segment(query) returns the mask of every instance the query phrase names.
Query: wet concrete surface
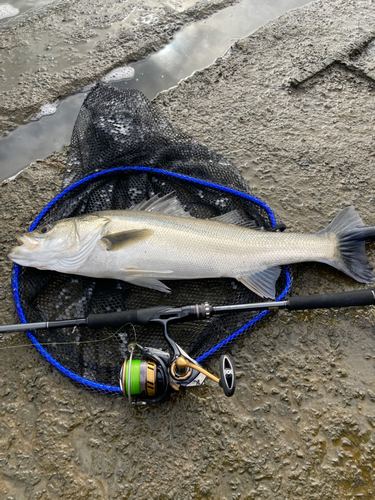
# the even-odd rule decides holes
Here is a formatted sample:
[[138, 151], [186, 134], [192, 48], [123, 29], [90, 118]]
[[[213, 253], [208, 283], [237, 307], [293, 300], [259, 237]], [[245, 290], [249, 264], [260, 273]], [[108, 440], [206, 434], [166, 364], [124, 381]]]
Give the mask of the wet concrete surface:
[[[267, 22], [276, 18], [285, 12], [308, 3], [306, 0], [269, 0], [260, 2], [257, 0], [242, 0], [236, 4], [218, 11], [206, 18], [190, 23], [177, 31], [172, 40], [160, 49], [141, 60], [124, 67], [131, 78], [113, 82], [117, 87], [138, 88], [150, 99], [154, 98], [158, 93], [175, 85], [183, 78], [190, 76], [194, 71], [199, 70], [213, 63], [217, 57], [223, 56], [235, 41], [250, 34]], [[44, 116], [41, 120], [33, 121], [17, 128], [0, 139], [0, 182], [14, 175], [38, 158], [43, 158], [69, 144], [74, 124], [79, 110], [88, 92], [81, 92], [72, 95], [58, 102], [56, 113], [51, 116]], [[14, 58], [8, 56], [12, 68], [7, 77], [18, 75]], [[54, 105], [47, 105], [50, 111]], [[118, 73], [118, 67], [113, 72]]]
[[[236, 395], [228, 400], [214, 384], [181, 393], [166, 404], [145, 408], [129, 408], [125, 400], [81, 390], [46, 363], [31, 347], [1, 351], [0, 372], [1, 415], [0, 428], [0, 497], [7, 499], [145, 499], [368, 499], [375, 497], [375, 338], [374, 309], [368, 308], [291, 313], [278, 311], [261, 323], [248, 336], [230, 347], [239, 375]], [[375, 222], [374, 177], [374, 34], [375, 6], [368, 1], [323, 0], [285, 15], [235, 45], [227, 56], [155, 99], [155, 104], [173, 124], [214, 150], [232, 158], [257, 195], [277, 211], [290, 230], [311, 231], [322, 230], [340, 209], [352, 203], [368, 225]], [[1, 239], [0, 315], [4, 324], [15, 321], [10, 285], [11, 267], [5, 256], [17, 236], [60, 188], [62, 172], [58, 165], [34, 164], [13, 180], [0, 185]], [[293, 296], [364, 288], [349, 278], [323, 264], [306, 264], [294, 267]], [[1, 348], [24, 342], [21, 333], [2, 337]], [[368, 245], [369, 260], [375, 265], [375, 245]], [[66, 149], [49, 159], [65, 162]], [[219, 367], [215, 358], [205, 366], [215, 373]]]
[[[21, 16], [11, 21], [6, 30], [1, 32], [0, 43], [1, 60], [0, 67], [0, 132], [5, 132], [27, 121], [38, 112], [41, 106], [47, 102], [52, 103], [99, 79], [115, 67], [138, 60], [167, 43], [182, 25], [204, 18], [224, 7], [234, 4], [237, 0], [205, 0], [198, 2], [191, 0], [143, 0], [130, 2], [119, 0], [58, 0], [52, 4], [34, 11], [25, 18]], [[14, 67], [18, 69], [15, 74]]]

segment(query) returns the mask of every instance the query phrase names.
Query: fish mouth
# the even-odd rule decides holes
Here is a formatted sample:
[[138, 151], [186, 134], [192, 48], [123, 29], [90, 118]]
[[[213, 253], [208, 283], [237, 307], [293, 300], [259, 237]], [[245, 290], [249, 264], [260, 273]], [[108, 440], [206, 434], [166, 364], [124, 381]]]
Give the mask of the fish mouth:
[[23, 246], [27, 248], [26, 249], [30, 250], [34, 250], [40, 243], [37, 239], [28, 235], [24, 234], [25, 235], [19, 236], [16, 238], [19, 244], [20, 243], [22, 245], [18, 247], [14, 247], [13, 251], [19, 248], [20, 250]]
[[11, 252], [7, 255], [10, 260], [20, 265], [30, 265], [30, 260], [32, 256], [31, 252], [37, 248], [41, 244], [38, 240], [26, 234], [24, 235], [16, 237], [19, 244], [20, 242], [20, 246], [16, 246], [12, 248]]

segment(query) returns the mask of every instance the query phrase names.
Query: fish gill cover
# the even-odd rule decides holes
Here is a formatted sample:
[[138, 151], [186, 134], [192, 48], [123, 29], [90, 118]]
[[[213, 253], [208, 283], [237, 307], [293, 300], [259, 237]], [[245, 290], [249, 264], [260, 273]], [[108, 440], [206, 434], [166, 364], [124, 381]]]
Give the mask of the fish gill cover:
[[[207, 148], [171, 126], [163, 116], [139, 90], [120, 89], [100, 83], [88, 95], [79, 113], [73, 132], [62, 192], [51, 201], [33, 222], [31, 230], [64, 218], [105, 210], [128, 209], [156, 194], [163, 195], [174, 192], [181, 204], [193, 217], [204, 218], [215, 217], [237, 209], [244, 219], [255, 221], [256, 225], [272, 232], [283, 225], [266, 204], [252, 195], [248, 185], [232, 162]], [[220, 305], [259, 302], [259, 297], [236, 280], [231, 278], [198, 280], [170, 281], [171, 295], [116, 280], [96, 279], [17, 266], [14, 267], [13, 286], [17, 309], [22, 322], [48, 321], [84, 317], [91, 313], [102, 313], [164, 305], [175, 306], [207, 302], [216, 306]], [[135, 341], [144, 346], [168, 349], [163, 333], [158, 326], [147, 327], [126, 325], [118, 331], [114, 329], [91, 330], [85, 327], [45, 329], [29, 333], [30, 339], [46, 359], [67, 375], [89, 388], [119, 392], [119, 374], [129, 343]], [[268, 312], [244, 312], [221, 315], [204, 321], [170, 325], [170, 335], [189, 355], [200, 362], [227, 347]], [[289, 289], [291, 279], [288, 269], [283, 269], [276, 286], [278, 299], [283, 298]]]

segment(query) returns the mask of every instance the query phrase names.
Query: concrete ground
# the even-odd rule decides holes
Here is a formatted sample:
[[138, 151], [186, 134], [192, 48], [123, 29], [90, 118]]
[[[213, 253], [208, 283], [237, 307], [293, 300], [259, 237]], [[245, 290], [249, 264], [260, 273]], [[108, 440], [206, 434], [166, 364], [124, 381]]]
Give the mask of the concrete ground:
[[[31, 348], [2, 350], [0, 368], [1, 419], [0, 424], [0, 496], [5, 499], [197, 499], [373, 499], [375, 494], [375, 334], [373, 308], [348, 309], [292, 313], [278, 312], [258, 325], [246, 338], [231, 347], [239, 375], [236, 395], [228, 400], [212, 384], [180, 394], [164, 405], [144, 408], [128, 408], [126, 401], [79, 389], [47, 363]], [[154, 103], [174, 125], [214, 150], [234, 160], [255, 193], [277, 211], [290, 230], [314, 232], [323, 228], [345, 206], [354, 205], [368, 226], [375, 223], [374, 175], [375, 6], [367, 0], [321, 0], [279, 18], [238, 43], [222, 59], [154, 99]], [[34, 164], [14, 180], [0, 184], [1, 244], [0, 317], [5, 324], [15, 320], [10, 284], [11, 266], [5, 257], [16, 237], [61, 187], [62, 168], [45, 164]], [[296, 265], [292, 295], [360, 289], [364, 286], [323, 264]], [[22, 342], [22, 334], [2, 337], [1, 348]], [[370, 262], [375, 263], [375, 245], [367, 245]], [[66, 151], [55, 154], [50, 160], [65, 161]], [[214, 372], [219, 368], [215, 358], [206, 366]]]

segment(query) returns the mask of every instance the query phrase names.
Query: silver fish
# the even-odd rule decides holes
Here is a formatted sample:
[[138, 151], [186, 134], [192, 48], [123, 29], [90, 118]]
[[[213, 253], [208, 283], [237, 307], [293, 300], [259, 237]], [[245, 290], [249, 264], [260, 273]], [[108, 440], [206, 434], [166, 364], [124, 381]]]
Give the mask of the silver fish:
[[12, 261], [21, 265], [98, 278], [111, 278], [166, 292], [171, 290], [159, 280], [172, 280], [228, 277], [236, 279], [262, 297], [275, 298], [275, 285], [280, 273], [280, 265], [311, 261], [327, 263], [359, 281], [366, 283], [374, 283], [374, 276], [365, 252], [365, 240], [375, 238], [375, 227], [366, 227], [353, 207], [346, 208], [323, 230], [314, 234], [278, 233], [255, 230], [242, 220], [238, 212], [234, 211], [214, 219], [198, 219], [189, 217], [172, 193], [162, 198], [155, 197], [131, 210], [107, 211], [61, 220], [50, 226], [45, 226], [17, 238], [21, 245], [14, 247], [8, 256]]

